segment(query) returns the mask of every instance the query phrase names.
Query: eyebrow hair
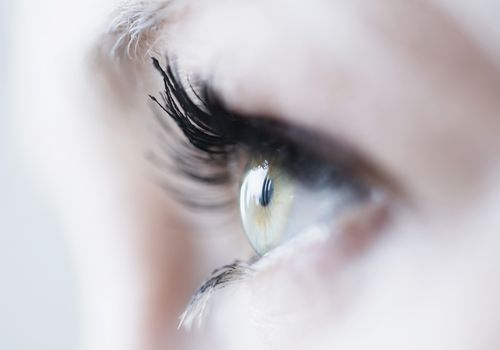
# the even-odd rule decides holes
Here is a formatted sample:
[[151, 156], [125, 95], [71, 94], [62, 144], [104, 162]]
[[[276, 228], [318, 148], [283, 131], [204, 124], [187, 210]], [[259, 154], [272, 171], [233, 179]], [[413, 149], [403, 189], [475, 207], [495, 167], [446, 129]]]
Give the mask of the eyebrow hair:
[[170, 25], [175, 21], [177, 16], [188, 6], [187, 1], [170, 1], [123, 1], [118, 4], [111, 16], [112, 19], [107, 30], [100, 39], [101, 54], [105, 54], [112, 59], [125, 59], [134, 60], [142, 57], [146, 57], [153, 53], [158, 54], [163, 50], [158, 43], [160, 38], [164, 32], [168, 30]]

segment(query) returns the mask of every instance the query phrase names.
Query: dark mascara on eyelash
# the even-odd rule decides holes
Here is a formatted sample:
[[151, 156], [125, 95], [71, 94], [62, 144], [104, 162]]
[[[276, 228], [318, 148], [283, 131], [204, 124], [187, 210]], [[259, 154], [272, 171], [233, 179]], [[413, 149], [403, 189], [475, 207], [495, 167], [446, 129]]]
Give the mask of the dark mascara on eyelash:
[[[197, 183], [210, 185], [222, 189], [240, 181], [231, 165], [239, 162], [243, 153], [250, 158], [270, 158], [303, 184], [311, 186], [340, 185], [357, 177], [351, 176], [355, 167], [354, 157], [340, 145], [332, 145], [331, 140], [323, 140], [315, 134], [304, 129], [295, 127], [272, 118], [262, 116], [242, 115], [228, 109], [207, 83], [197, 90], [190, 84], [184, 84], [172, 64], [167, 64], [164, 70], [156, 58], [152, 58], [153, 65], [163, 78], [164, 91], [160, 93], [161, 101], [149, 94], [150, 99], [170, 118], [165, 119], [165, 115], [155, 114], [161, 127], [167, 132], [172, 141], [166, 156], [174, 160], [176, 173]], [[179, 187], [165, 182], [164, 187], [182, 201], [194, 207], [208, 208], [229, 206], [234, 203], [235, 198], [197, 198], [184, 198]], [[167, 119], [172, 119], [186, 139], [181, 141], [171, 128]], [[311, 148], [321, 144], [326, 145], [319, 149]], [[315, 140], [315, 145], [311, 145], [311, 140]], [[157, 160], [157, 156], [150, 157]]]
[[[272, 118], [256, 115], [241, 115], [226, 108], [208, 84], [203, 85], [199, 90], [195, 90], [191, 84], [183, 84], [176, 70], [169, 63], [164, 70], [157, 59], [153, 58], [153, 65], [163, 78], [164, 91], [160, 93], [161, 101], [153, 96], [149, 96], [163, 113], [156, 113], [155, 117], [167, 137], [163, 141], [163, 155], [150, 154], [150, 160], [157, 165], [169, 163], [163, 166], [178, 176], [179, 183], [170, 177], [170, 183], [166, 183], [164, 187], [184, 203], [192, 207], [209, 208], [218, 208], [233, 204], [236, 197], [230, 192], [225, 196], [216, 195], [224, 188], [235, 183], [239, 185], [241, 173], [234, 174], [231, 164], [241, 162], [241, 157], [246, 155], [248, 160], [270, 162], [279, 167], [302, 184], [321, 189], [325, 186], [341, 186], [345, 185], [362, 191], [363, 187], [356, 184], [358, 159], [343, 147], [302, 128], [295, 127]], [[254, 261], [261, 257], [256, 256], [248, 262], [237, 261], [214, 271], [194, 294], [180, 320], [180, 325], [190, 326], [195, 319], [200, 319], [212, 294], [234, 282], [240, 281], [252, 275]], [[190, 192], [180, 185], [186, 178], [193, 182], [211, 187], [213, 196], [203, 194], [207, 191]], [[263, 206], [268, 205], [275, 185], [269, 180], [264, 185], [262, 190]], [[171, 126], [173, 121], [184, 137], [181, 137]]]

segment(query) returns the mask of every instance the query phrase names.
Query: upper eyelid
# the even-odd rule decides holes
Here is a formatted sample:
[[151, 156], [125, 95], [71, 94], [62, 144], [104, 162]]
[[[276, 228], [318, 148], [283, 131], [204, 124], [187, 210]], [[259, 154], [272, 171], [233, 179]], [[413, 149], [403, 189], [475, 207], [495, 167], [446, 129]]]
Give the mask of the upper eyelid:
[[[230, 168], [229, 163], [242, 160], [240, 150], [246, 150], [248, 156], [271, 154], [276, 151], [276, 143], [269, 143], [278, 140], [283, 144], [292, 145], [303, 154], [307, 154], [313, 159], [318, 159], [320, 164], [342, 170], [345, 179], [352, 178], [383, 189], [395, 196], [408, 200], [399, 183], [382, 170], [353, 151], [354, 147], [303, 127], [284, 122], [280, 119], [258, 115], [245, 115], [226, 109], [225, 105], [211, 88], [209, 84], [199, 84], [201, 90], [194, 89], [188, 77], [182, 80], [188, 84], [182, 84], [179, 73], [170, 65], [163, 69], [157, 60], [153, 58], [153, 63], [164, 79], [165, 89], [162, 95], [165, 105], [161, 104], [153, 95], [149, 97], [174, 119], [193, 147], [190, 157], [195, 157], [201, 169], [211, 168], [216, 170], [203, 179], [202, 174], [193, 174], [192, 179], [201, 179], [204, 184], [227, 186], [238, 182], [237, 177], [240, 173], [234, 173], [235, 168]], [[232, 203], [226, 199], [225, 203], [212, 205], [205, 203], [196, 207], [210, 207], [227, 206]], [[289, 165], [285, 164], [285, 168], [293, 173], [291, 166], [297, 167], [292, 161]], [[210, 178], [216, 174], [219, 179], [225, 178], [228, 182]], [[243, 171], [245, 165], [240, 163], [238, 171]], [[156, 115], [165, 124], [164, 116]], [[190, 95], [186, 89], [194, 90]], [[192, 98], [200, 99], [197, 104]], [[205, 159], [204, 163], [199, 163], [200, 159]]]
[[[294, 143], [299, 149], [307, 149], [310, 154], [318, 155], [322, 158], [351, 167], [354, 164], [363, 162], [359, 156], [351, 151], [349, 147], [337, 141], [302, 127], [284, 122], [276, 118], [259, 115], [245, 115], [226, 109], [224, 104], [208, 84], [202, 85], [202, 93], [198, 92], [192, 85], [189, 76], [186, 77], [187, 84], [198, 103], [194, 102], [186, 90], [174, 68], [168, 65], [164, 71], [157, 60], [153, 58], [153, 62], [157, 70], [161, 72], [165, 83], [164, 106], [155, 97], [150, 96], [167, 114], [181, 114], [181, 108], [186, 109], [183, 121], [190, 127], [194, 126], [207, 133], [206, 137], [210, 137], [211, 144], [202, 150], [216, 153], [228, 146], [232, 146], [236, 144], [243, 145], [263, 150], [268, 147], [274, 151], [276, 144], [268, 145], [268, 141], [278, 139], [285, 143]], [[196, 147], [203, 148], [192, 135], [186, 135], [191, 143]], [[173, 118], [178, 122], [179, 116]], [[181, 127], [184, 131], [191, 132]]]

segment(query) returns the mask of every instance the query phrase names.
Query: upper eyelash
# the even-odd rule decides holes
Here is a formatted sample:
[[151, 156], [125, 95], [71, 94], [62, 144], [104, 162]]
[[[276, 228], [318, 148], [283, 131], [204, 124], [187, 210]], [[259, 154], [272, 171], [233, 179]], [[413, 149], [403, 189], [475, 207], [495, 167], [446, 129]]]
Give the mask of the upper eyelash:
[[[171, 141], [169, 147], [162, 147], [167, 153], [167, 157], [175, 161], [172, 169], [197, 183], [207, 184], [221, 187], [230, 185], [238, 182], [230, 163], [238, 163], [241, 159], [243, 149], [252, 154], [268, 153], [286, 142], [276, 135], [284, 129], [283, 124], [276, 121], [260, 117], [254, 118], [248, 118], [229, 111], [211, 90], [208, 85], [204, 85], [198, 93], [189, 83], [190, 96], [180, 77], [169, 63], [164, 70], [156, 58], [152, 58], [153, 64], [156, 69], [162, 76], [164, 84], [164, 91], [160, 93], [163, 104], [155, 96], [149, 95], [150, 99], [175, 122], [184, 135], [187, 141], [175, 137], [175, 146]], [[234, 202], [235, 196], [216, 201], [215, 197], [204, 201], [198, 199], [186, 198], [167, 182], [161, 185], [166, 188], [180, 200], [194, 207], [210, 208], [228, 206]], [[156, 113], [155, 115], [161, 127], [169, 136], [176, 136], [164, 116]], [[158, 166], [162, 158], [156, 154], [150, 154], [149, 158]]]
[[[208, 88], [203, 93], [203, 97], [193, 89], [191, 89], [199, 103], [195, 103], [186, 91], [179, 78], [170, 65], [163, 69], [156, 58], [153, 58], [153, 65], [161, 73], [164, 84], [164, 91], [160, 94], [163, 104], [154, 96], [148, 95], [176, 124], [187, 139], [179, 139], [174, 133], [164, 115], [155, 114], [161, 127], [168, 135], [167, 145], [161, 147], [174, 164], [170, 169], [198, 183], [207, 184], [221, 187], [229, 184], [234, 180], [228, 164], [234, 157], [237, 141], [228, 131], [224, 132], [220, 118], [229, 118], [215, 98], [209, 97]], [[194, 199], [184, 195], [187, 190], [179, 191], [166, 181], [161, 185], [178, 198], [182, 202], [192, 207], [210, 208], [227, 206], [233, 204], [233, 198], [208, 198], [204, 201], [198, 198]], [[150, 153], [148, 158], [157, 166], [166, 160], [157, 154]], [[235, 127], [242, 127], [245, 122], [232, 118]]]
[[192, 87], [191, 90], [204, 108], [194, 102], [180, 82], [180, 78], [175, 74], [171, 66], [167, 64], [166, 71], [161, 67], [157, 59], [153, 58], [154, 67], [160, 72], [163, 78], [165, 90], [161, 94], [164, 104], [161, 104], [154, 96], [148, 95], [151, 99], [173, 119], [191, 144], [196, 148], [214, 156], [216, 160], [225, 160], [228, 153], [232, 151], [237, 142], [234, 136], [234, 130], [247, 126], [245, 121], [228, 113], [214, 96], [210, 94], [208, 88], [205, 88], [201, 94], [197, 93]]
[[[346, 174], [352, 171], [353, 165], [352, 159], [358, 160], [341, 145], [329, 142], [317, 142], [317, 144], [326, 144], [328, 156], [334, 155], [335, 159], [325, 160], [323, 156], [317, 156], [318, 151], [311, 148], [310, 140], [322, 140], [319, 136], [301, 128], [296, 128], [273, 119], [260, 116], [243, 116], [228, 110], [206, 83], [198, 93], [189, 83], [190, 91], [193, 97], [189, 95], [179, 76], [169, 63], [164, 70], [156, 58], [152, 58], [154, 66], [162, 76], [165, 90], [160, 94], [163, 104], [154, 96], [148, 95], [177, 125], [188, 141], [188, 145], [177, 138], [175, 149], [171, 148], [168, 156], [174, 159], [176, 170], [196, 182], [219, 186], [225, 186], [237, 181], [229, 166], [231, 162], [239, 160], [243, 148], [251, 155], [275, 155], [279, 149], [284, 149], [282, 164], [292, 176], [296, 176], [307, 182], [307, 176], [311, 176], [311, 170], [305, 174], [302, 170], [303, 164], [298, 159], [305, 160], [309, 170], [315, 167], [332, 171], [328, 177], [345, 179], [350, 178]], [[229, 198], [223, 203], [189, 203], [203, 207], [222, 206], [232, 204]], [[162, 115], [155, 114], [162, 128], [173, 135], [168, 124]], [[163, 186], [169, 187], [168, 183]], [[325, 153], [324, 149], [320, 152]]]

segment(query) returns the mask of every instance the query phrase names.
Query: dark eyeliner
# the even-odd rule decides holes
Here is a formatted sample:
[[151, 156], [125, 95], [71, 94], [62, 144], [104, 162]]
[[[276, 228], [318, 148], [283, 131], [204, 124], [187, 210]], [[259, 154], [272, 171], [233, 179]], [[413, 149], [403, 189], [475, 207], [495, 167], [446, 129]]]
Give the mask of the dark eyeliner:
[[[165, 114], [156, 114], [159, 124], [175, 142], [170, 142], [170, 150], [166, 151], [168, 157], [174, 160], [173, 166], [178, 174], [199, 183], [219, 187], [226, 187], [239, 182], [239, 174], [235, 174], [231, 166], [241, 160], [242, 154], [251, 157], [270, 157], [291, 175], [307, 185], [316, 186], [325, 186], [326, 182], [338, 184], [360, 178], [356, 175], [363, 163], [344, 146], [333, 142], [306, 129], [290, 125], [273, 118], [256, 115], [242, 115], [228, 109], [208, 84], [203, 84], [198, 92], [189, 84], [182, 84], [181, 79], [170, 63], [163, 69], [157, 59], [153, 58], [153, 65], [163, 78], [164, 90], [160, 95], [161, 101], [152, 95], [148, 96]], [[196, 201], [192, 198], [188, 201], [195, 207], [218, 207], [231, 204], [231, 199], [219, 200]], [[179, 140], [168, 123], [168, 119], [173, 120], [186, 139]], [[150, 156], [157, 161], [162, 157]], [[167, 182], [164, 187], [171, 187]]]

